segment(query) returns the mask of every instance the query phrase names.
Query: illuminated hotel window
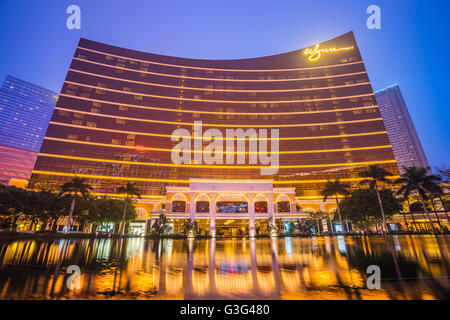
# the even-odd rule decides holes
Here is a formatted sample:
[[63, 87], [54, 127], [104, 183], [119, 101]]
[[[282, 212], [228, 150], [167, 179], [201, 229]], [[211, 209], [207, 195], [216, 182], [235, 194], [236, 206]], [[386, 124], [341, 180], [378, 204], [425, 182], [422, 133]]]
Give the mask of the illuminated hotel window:
[[111, 142], [112, 144], [117, 145], [121, 145], [122, 143], [123, 142], [119, 139], [112, 139]]
[[130, 92], [132, 92], [132, 89], [128, 87], [123, 87], [123, 91]]
[[67, 84], [67, 88], [77, 90], [78, 88], [78, 86], [73, 84]]
[[67, 117], [69, 116], [69, 112], [64, 110], [58, 110], [58, 115], [63, 117]]
[[172, 204], [172, 212], [185, 212], [186, 208], [186, 202], [184, 201], [173, 201]]
[[78, 135], [76, 134], [68, 134], [67, 139], [72, 140], [76, 140], [78, 139]]
[[98, 108], [91, 108], [91, 112], [94, 113], [99, 113], [100, 111], [100, 109]]
[[116, 124], [120, 124], [123, 125], [127, 122], [123, 119], [118, 119], [117, 117], [116, 122]]
[[122, 111], [128, 111], [128, 107], [126, 106], [119, 105], [119, 110]]
[[132, 140], [136, 139], [135, 138], [135, 134], [128, 134], [127, 137], [127, 139]]
[[106, 54], [106, 59], [112, 61], [114, 60], [114, 57], [107, 55]]
[[255, 202], [255, 212], [258, 213], [267, 213], [267, 202], [265, 201], [257, 201], [259, 202]]
[[86, 126], [95, 128], [96, 126], [97, 128], [97, 123], [93, 121], [87, 121], [86, 124]]
[[143, 99], [143, 97], [139, 95], [135, 95], [134, 98], [135, 100], [139, 100], [142, 101]]
[[95, 92], [97, 94], [104, 95], [105, 93], [105, 91], [100, 89], [96, 89]]
[[205, 213], [209, 212], [209, 202], [207, 201], [197, 201], [196, 204], [196, 212], [201, 213]]
[[84, 119], [84, 114], [76, 113], [74, 113], [74, 118], [80, 119]]
[[136, 143], [132, 140], [127, 140], [125, 144], [125, 145], [130, 146], [134, 146], [134, 143]]
[[73, 119], [72, 122], [72, 124], [77, 125], [82, 125], [82, 120]]

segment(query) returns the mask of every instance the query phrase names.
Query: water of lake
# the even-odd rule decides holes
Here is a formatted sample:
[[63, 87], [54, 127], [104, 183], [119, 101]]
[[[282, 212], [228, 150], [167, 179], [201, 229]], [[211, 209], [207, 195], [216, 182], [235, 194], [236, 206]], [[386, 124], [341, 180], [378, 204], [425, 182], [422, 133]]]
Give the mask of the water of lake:
[[[118, 239], [40, 240], [0, 241], [0, 299], [264, 299], [450, 299], [450, 236], [405, 236], [345, 237], [233, 239], [175, 240], [169, 239], [159, 240], [139, 238]], [[367, 289], [367, 268], [371, 265], [379, 265], [381, 272], [381, 289]], [[69, 290], [67, 283], [77, 284], [76, 277], [66, 271], [73, 264], [80, 268], [79, 289]]]

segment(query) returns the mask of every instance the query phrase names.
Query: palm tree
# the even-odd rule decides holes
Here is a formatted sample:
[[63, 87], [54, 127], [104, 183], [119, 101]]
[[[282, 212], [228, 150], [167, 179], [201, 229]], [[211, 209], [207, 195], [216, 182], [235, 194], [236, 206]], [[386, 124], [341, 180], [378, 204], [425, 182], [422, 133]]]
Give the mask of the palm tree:
[[391, 183], [391, 181], [385, 177], [394, 175], [392, 173], [377, 165], [368, 165], [367, 170], [359, 173], [359, 177], [368, 178], [360, 181], [360, 185], [364, 185], [369, 184], [370, 190], [375, 190], [376, 192], [382, 216], [383, 222], [383, 226], [382, 228], [383, 232], [388, 232], [388, 228], [386, 224], [386, 220], [381, 198], [380, 193], [378, 187], [378, 182]]
[[70, 226], [77, 198], [79, 194], [84, 198], [88, 198], [89, 192], [93, 190], [92, 186], [86, 183], [87, 179], [83, 178], [75, 177], [73, 179], [67, 182], [61, 186], [61, 190], [60, 195], [68, 194], [72, 195], [71, 207], [70, 208], [68, 220], [66, 229], [66, 233], [70, 233]]
[[326, 183], [324, 188], [321, 193], [324, 197], [323, 201], [325, 202], [329, 196], [335, 196], [338, 214], [340, 223], [343, 232], [344, 230], [344, 226], [342, 221], [341, 212], [339, 205], [338, 194], [346, 196], [350, 193], [348, 192], [349, 185], [340, 183], [339, 179], [336, 179], [333, 181], [328, 180]]
[[429, 214], [427, 207], [425, 203], [425, 199], [427, 199], [427, 194], [431, 193], [437, 189], [439, 179], [436, 175], [428, 174], [430, 168], [418, 168], [413, 166], [408, 168], [404, 167], [405, 173], [401, 174], [401, 178], [396, 180], [395, 183], [402, 184], [404, 185], [397, 191], [397, 194], [409, 195], [411, 193], [415, 191], [418, 194], [424, 210], [434, 234], [436, 231], [432, 220]]
[[450, 175], [450, 169], [443, 170], [439, 169], [438, 168], [438, 172], [441, 174], [437, 176], [438, 178], [438, 182], [437, 186], [438, 188], [434, 191], [435, 197], [436, 195], [439, 199], [446, 215], [447, 221], [450, 225], [450, 221], [448, 213], [446, 201], [442, 198], [445, 196], [445, 190], [448, 189], [448, 184], [450, 183], [449, 179]]
[[320, 221], [321, 221], [327, 217], [326, 213], [322, 211], [317, 211], [315, 212], [311, 212], [309, 215], [309, 219], [311, 219], [316, 225], [316, 234], [320, 234]]
[[184, 234], [189, 236], [190, 235], [194, 235], [198, 234], [200, 230], [198, 225], [196, 221], [194, 221], [189, 218], [187, 218], [184, 223], [183, 222], [182, 229]]
[[124, 207], [123, 216], [120, 225], [119, 230], [120, 235], [124, 235], [125, 231], [125, 219], [127, 210], [128, 202], [135, 196], [139, 198], [141, 198], [140, 194], [140, 190], [136, 187], [136, 184], [131, 182], [127, 182], [125, 186], [122, 186], [118, 188], [117, 192], [120, 194], [126, 194], [126, 196], [124, 202]]

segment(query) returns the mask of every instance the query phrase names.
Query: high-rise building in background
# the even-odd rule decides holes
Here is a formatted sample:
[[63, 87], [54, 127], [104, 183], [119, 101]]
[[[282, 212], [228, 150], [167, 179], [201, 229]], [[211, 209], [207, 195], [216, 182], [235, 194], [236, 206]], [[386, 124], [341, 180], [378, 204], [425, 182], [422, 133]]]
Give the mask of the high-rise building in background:
[[376, 92], [375, 96], [380, 109], [393, 151], [396, 158], [399, 171], [404, 172], [403, 167], [409, 167], [413, 166], [420, 167], [430, 167], [419, 138], [416, 131], [402, 94], [398, 85], [394, 85], [385, 89]]
[[57, 98], [57, 93], [30, 83], [8, 75], [6, 78], [0, 91], [0, 183], [9, 184], [11, 179], [25, 181], [29, 178], [48, 126]]
[[[251, 217], [262, 218], [275, 213], [277, 218], [299, 218], [298, 207], [304, 211], [333, 210], [334, 199], [324, 203], [321, 191], [327, 181], [338, 178], [356, 188], [361, 179], [358, 174], [370, 164], [377, 164], [398, 175], [397, 166], [372, 88], [354, 36], [352, 32], [305, 49], [265, 57], [236, 60], [200, 60], [159, 55], [126, 49], [84, 39], [80, 40], [68, 72], [30, 182], [30, 187], [59, 185], [75, 176], [87, 178], [97, 194], [116, 194], [117, 187], [133, 180], [142, 193], [137, 209], [156, 210], [164, 203], [167, 216], [183, 222], [187, 215], [206, 221], [217, 211], [217, 219], [223, 222], [229, 218], [237, 224]], [[215, 165], [175, 163], [171, 160], [172, 148], [179, 142], [173, 134], [177, 128], [193, 134], [196, 121], [202, 121], [203, 132], [213, 127], [225, 137], [227, 129], [279, 129], [279, 168], [275, 174], [261, 175], [261, 169], [268, 163], [250, 163], [247, 155], [244, 163]], [[262, 144], [267, 138], [256, 137], [251, 140]], [[200, 148], [208, 143], [202, 141]]]

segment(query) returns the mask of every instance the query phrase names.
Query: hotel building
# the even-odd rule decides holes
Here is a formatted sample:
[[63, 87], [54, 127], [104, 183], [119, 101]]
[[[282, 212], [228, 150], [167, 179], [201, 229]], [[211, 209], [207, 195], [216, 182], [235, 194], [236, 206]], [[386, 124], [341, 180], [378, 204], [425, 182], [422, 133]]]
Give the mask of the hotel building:
[[399, 171], [403, 173], [403, 167], [409, 167], [413, 166], [427, 168], [429, 164], [426, 157], [419, 138], [405, 102], [401, 93], [399, 85], [394, 85], [385, 89], [376, 92], [375, 95], [392, 147], [397, 163]]
[[[174, 221], [174, 232], [180, 231], [181, 223], [189, 216], [214, 235], [219, 228], [222, 233], [234, 235], [240, 230], [253, 234], [265, 228], [268, 218], [283, 220], [305, 218], [309, 212], [320, 210], [328, 212], [335, 210], [335, 200], [323, 202], [320, 192], [327, 180], [338, 178], [356, 188], [360, 180], [358, 173], [371, 164], [378, 164], [397, 175], [397, 166], [372, 88], [353, 33], [349, 32], [336, 38], [307, 48], [266, 57], [234, 60], [203, 60], [173, 57], [135, 51], [83, 39], [78, 44], [34, 169], [30, 186], [59, 185], [75, 176], [84, 177], [95, 187], [96, 194], [116, 195], [117, 187], [128, 181], [135, 182], [143, 195], [137, 206], [138, 220], [131, 228], [139, 228], [138, 223], [154, 220], [162, 211]], [[255, 163], [252, 151], [226, 153], [233, 160], [244, 154], [244, 161], [232, 164], [208, 164], [201, 160], [201, 150], [212, 143], [200, 135], [210, 129], [220, 130], [223, 144], [239, 142], [227, 137], [227, 130], [247, 130], [246, 146], [256, 141], [260, 143]], [[195, 147], [189, 155], [195, 160], [190, 163], [173, 163], [172, 152], [180, 138], [173, 133], [178, 129], [186, 129]], [[269, 175], [262, 174], [261, 169], [267, 167], [261, 156], [261, 142], [279, 141], [279, 166]], [[195, 133], [194, 123], [200, 122], [204, 131]], [[197, 149], [200, 148], [200, 162], [195, 162]], [[268, 129], [267, 138], [261, 135], [261, 129]], [[279, 129], [278, 140], [272, 129]]]
[[7, 75], [0, 92], [0, 183], [5, 184], [14, 184], [26, 187], [32, 171], [46, 131], [56, 103], [57, 95], [56, 93], [17, 78]]

